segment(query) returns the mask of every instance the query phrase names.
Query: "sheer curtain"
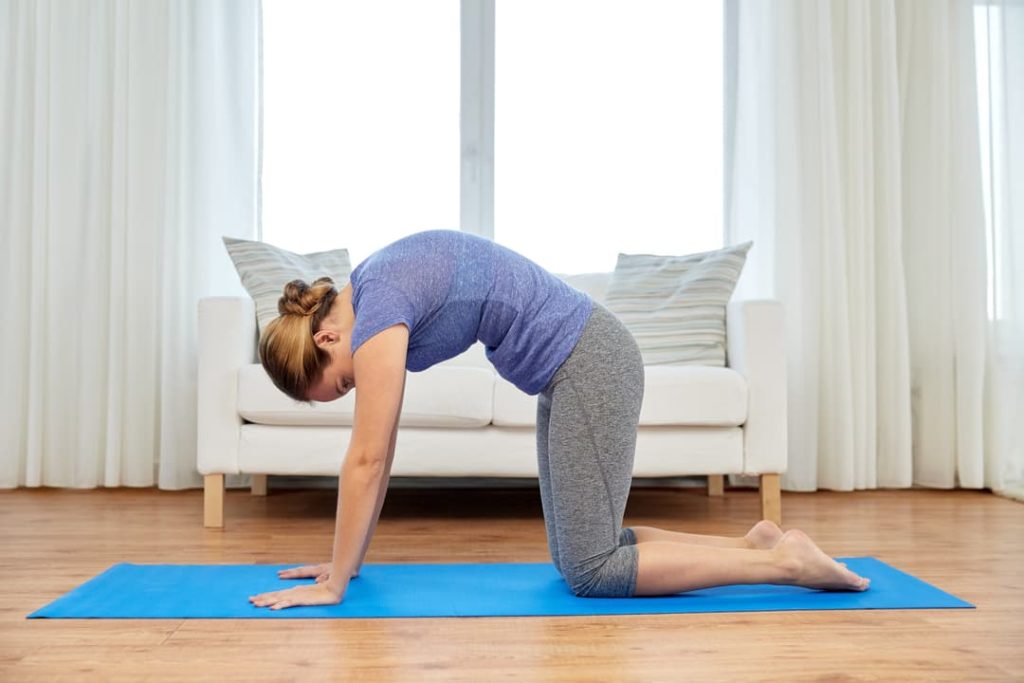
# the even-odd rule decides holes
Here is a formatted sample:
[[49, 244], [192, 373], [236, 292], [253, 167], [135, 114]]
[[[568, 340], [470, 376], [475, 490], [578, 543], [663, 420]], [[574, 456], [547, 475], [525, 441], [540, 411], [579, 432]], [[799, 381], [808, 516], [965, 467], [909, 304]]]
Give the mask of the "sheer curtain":
[[0, 486], [152, 486], [173, 489], [202, 485], [195, 471], [195, 349], [196, 305], [200, 295], [242, 292], [219, 236], [255, 237], [258, 8], [256, 0], [209, 3], [201, 0], [56, 2], [16, 0], [0, 4], [0, 278], [7, 292], [0, 348]]
[[988, 227], [989, 304], [988, 375], [990, 393], [986, 411], [990, 468], [994, 470], [991, 477], [1001, 492], [1024, 501], [1024, 442], [1015, 434], [1024, 411], [1024, 0], [992, 0], [975, 3], [975, 33], [977, 37], [983, 172], [987, 177], [985, 202]]
[[992, 407], [990, 328], [986, 315], [986, 238], [978, 128], [972, 13], [970, 0], [852, 0], [823, 3], [729, 1], [730, 93], [727, 241], [756, 240], [737, 290], [739, 296], [775, 296], [784, 302], [787, 317], [790, 432], [789, 469], [782, 482], [790, 490], [928, 486], [1000, 487], [1007, 473]]

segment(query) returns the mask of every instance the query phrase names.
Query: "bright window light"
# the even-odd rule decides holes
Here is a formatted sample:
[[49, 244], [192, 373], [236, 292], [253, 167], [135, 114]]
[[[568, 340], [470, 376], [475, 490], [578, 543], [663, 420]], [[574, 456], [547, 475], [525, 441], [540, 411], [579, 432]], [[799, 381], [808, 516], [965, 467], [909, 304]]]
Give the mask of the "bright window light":
[[683, 254], [719, 248], [723, 244], [723, 5], [719, 2], [681, 2], [674, 0], [517, 0], [496, 5], [495, 224], [495, 239], [561, 274], [613, 270], [617, 252]]
[[262, 4], [264, 68], [262, 234], [264, 241], [301, 253], [347, 246], [354, 265], [376, 249], [411, 232], [436, 228], [459, 229], [460, 3], [456, 0], [382, 0], [366, 1], [264, 0]]
[[[520, 0], [496, 4], [494, 239], [561, 273], [610, 270], [619, 251], [680, 254], [713, 249], [722, 245], [723, 8], [721, 2]], [[262, 238], [298, 253], [347, 246], [354, 264], [376, 249], [411, 232], [435, 228], [460, 228], [460, 2], [400, 0], [319, 2], [312, 0], [263, 0], [263, 88]]]
[[1001, 252], [1006, 248], [1001, 243], [999, 225], [999, 208], [1002, 204], [1002, 189], [998, 174], [993, 174], [992, 169], [1005, 163], [1002, 136], [1004, 132], [998, 122], [993, 126], [992, 112], [1002, 108], [1004, 94], [1000, 86], [1004, 76], [1002, 65], [996, 56], [1002, 54], [1002, 12], [999, 6], [979, 1], [974, 8], [974, 21], [977, 94], [981, 166], [986, 229], [987, 272], [994, 275], [987, 278], [987, 313], [990, 320], [1003, 318], [1005, 302], [1001, 301], [1001, 292], [995, 292], [995, 282], [1003, 280], [1002, 273], [1003, 263], [993, 257], [996, 252]]

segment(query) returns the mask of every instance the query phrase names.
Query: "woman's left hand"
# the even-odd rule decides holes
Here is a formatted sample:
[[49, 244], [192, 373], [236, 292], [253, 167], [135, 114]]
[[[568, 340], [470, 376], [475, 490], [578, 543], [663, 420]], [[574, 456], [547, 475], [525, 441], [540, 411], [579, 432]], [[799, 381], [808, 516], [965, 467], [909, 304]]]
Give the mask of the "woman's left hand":
[[262, 607], [268, 606], [272, 609], [280, 609], [293, 606], [314, 605], [328, 605], [339, 604], [344, 596], [344, 589], [339, 593], [329, 587], [327, 583], [323, 582], [298, 586], [284, 590], [264, 593], [248, 597], [253, 606]]

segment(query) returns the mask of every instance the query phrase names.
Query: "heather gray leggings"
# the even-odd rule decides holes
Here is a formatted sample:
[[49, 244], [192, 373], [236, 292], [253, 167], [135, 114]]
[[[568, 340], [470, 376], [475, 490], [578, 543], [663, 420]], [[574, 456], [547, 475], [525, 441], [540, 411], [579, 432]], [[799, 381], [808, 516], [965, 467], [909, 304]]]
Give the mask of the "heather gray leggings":
[[629, 597], [635, 593], [638, 557], [634, 532], [622, 526], [625, 505], [630, 489], [639, 415], [644, 389], [643, 363], [636, 341], [618, 318], [596, 301], [592, 313], [575, 348], [538, 397], [537, 422], [537, 445], [541, 496], [549, 546], [554, 564], [575, 595], [591, 597]]

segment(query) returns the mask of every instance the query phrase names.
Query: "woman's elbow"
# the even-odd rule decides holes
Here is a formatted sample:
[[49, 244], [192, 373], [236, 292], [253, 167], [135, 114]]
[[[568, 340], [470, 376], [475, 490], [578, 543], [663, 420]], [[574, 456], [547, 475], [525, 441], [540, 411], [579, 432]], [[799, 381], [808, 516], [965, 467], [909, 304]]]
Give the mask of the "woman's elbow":
[[366, 451], [350, 451], [345, 460], [342, 470], [343, 474], [347, 471], [356, 474], [362, 478], [378, 478], [383, 475], [386, 465], [386, 454], [378, 454]]

